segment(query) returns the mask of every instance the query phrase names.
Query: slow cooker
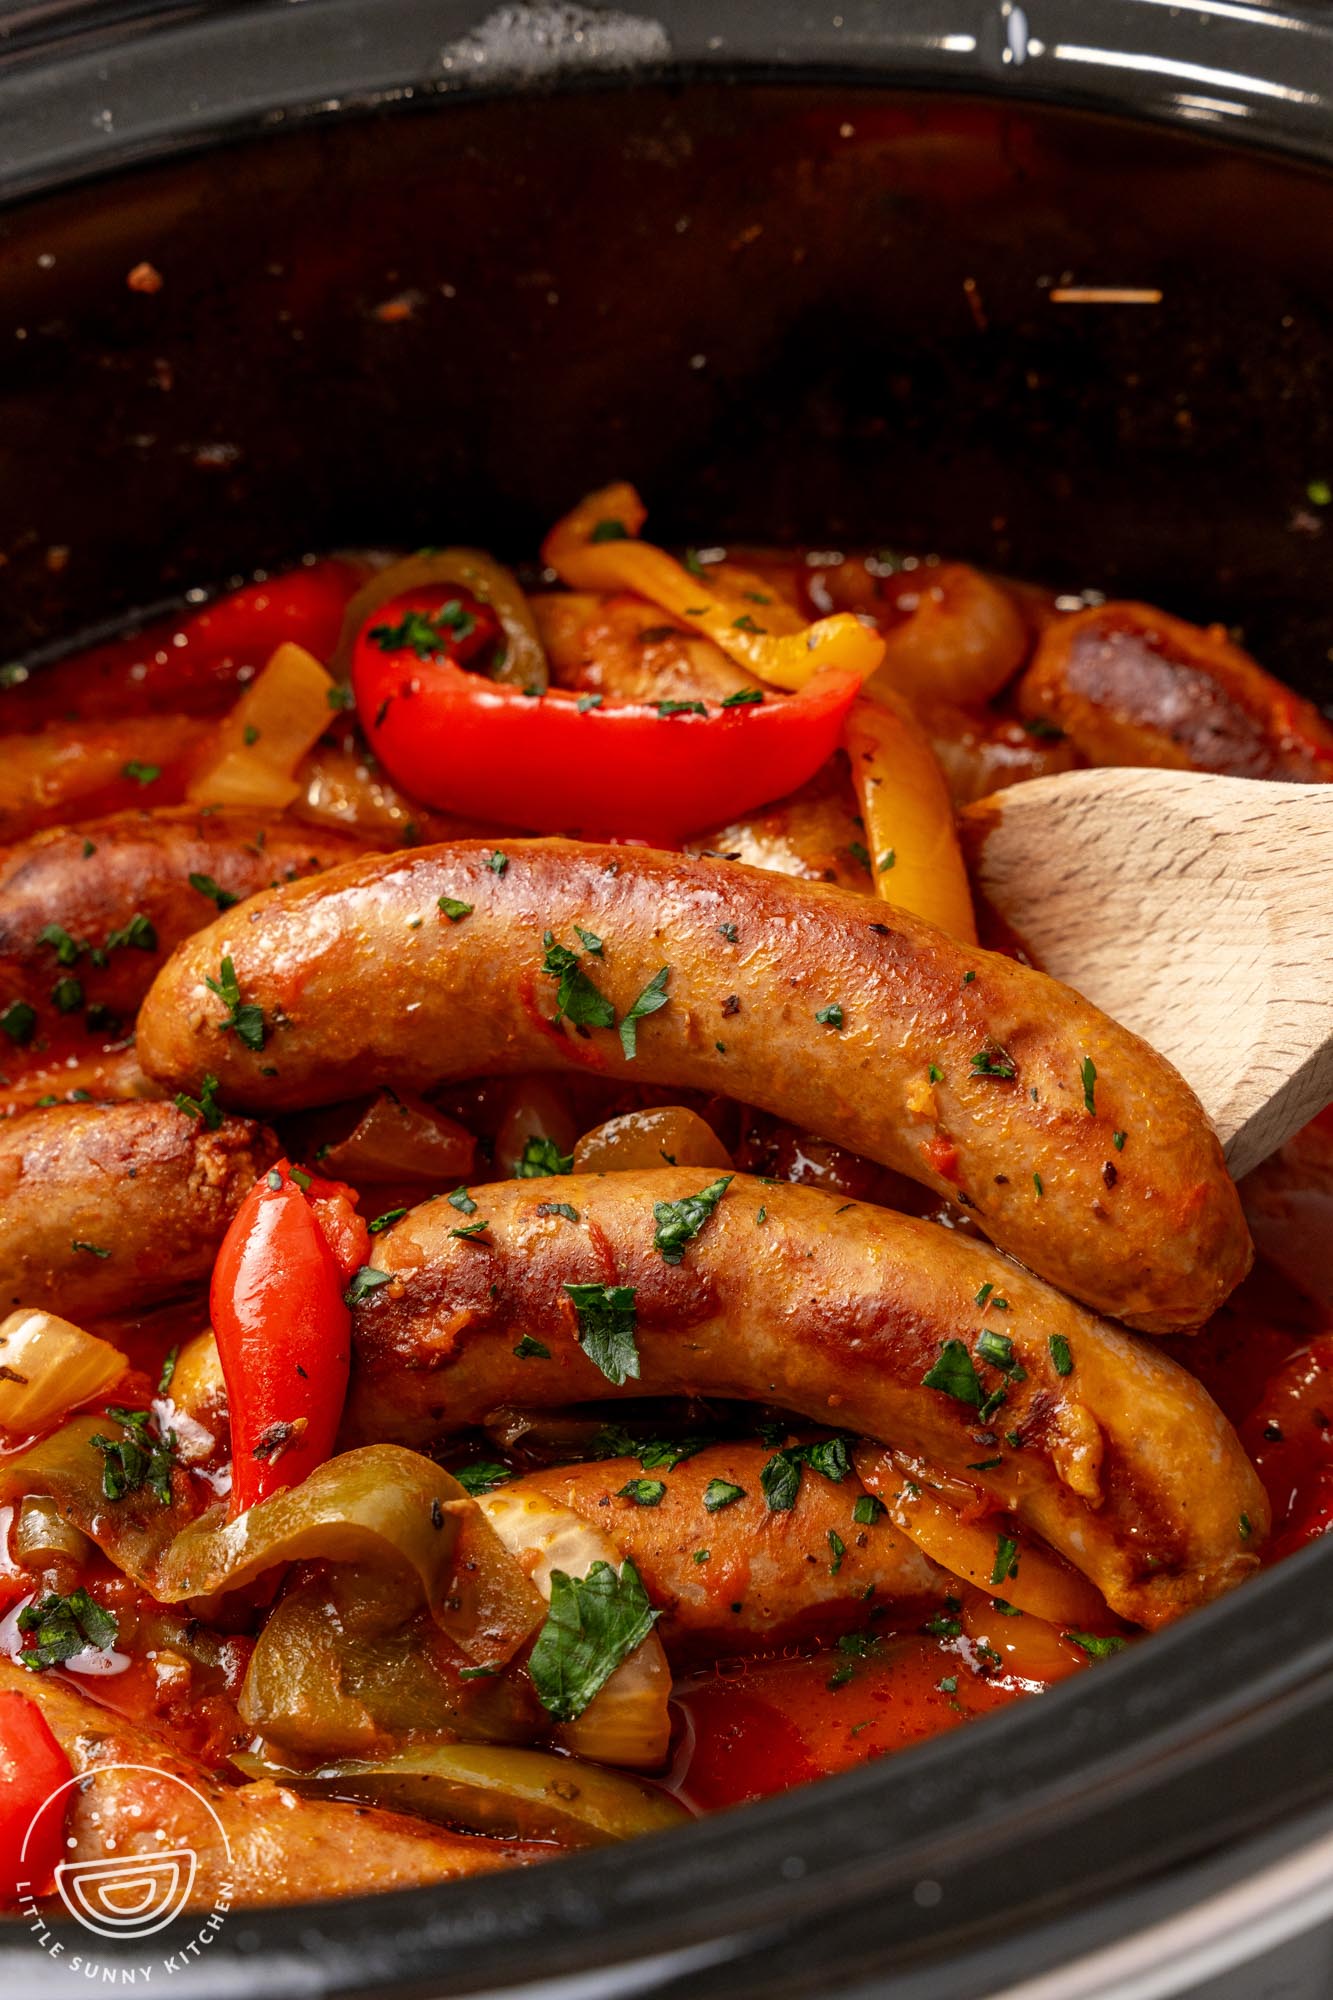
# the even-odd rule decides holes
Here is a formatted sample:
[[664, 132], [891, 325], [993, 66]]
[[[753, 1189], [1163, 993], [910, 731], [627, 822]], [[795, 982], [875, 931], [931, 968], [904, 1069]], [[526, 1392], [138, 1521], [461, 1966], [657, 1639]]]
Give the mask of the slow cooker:
[[[662, 540], [707, 520], [724, 538], [934, 548], [1035, 580], [1090, 585], [1229, 620], [1263, 661], [1314, 698], [1333, 699], [1333, 604], [1326, 525], [1300, 498], [1333, 464], [1333, 13], [1326, 5], [1146, 0], [640, 0], [623, 8], [443, 0], [10, 0], [0, 7], [0, 658], [56, 656], [75, 633], [323, 547], [464, 539], [518, 551], [581, 490], [622, 475], [651, 495]], [[1258, 2000], [1313, 2000], [1333, 1990], [1333, 1551], [1322, 1546], [1046, 1697], [877, 1765], [658, 1838], [446, 1889], [231, 1916], [207, 1950], [159, 1979], [181, 1996], [760, 1995]], [[0, 1935], [7, 1991], [63, 1994], [78, 1980], [13, 1922]], [[102, 1943], [99, 1961], [129, 1971], [138, 1947]], [[124, 283], [140, 262], [163, 277], [151, 296]]]

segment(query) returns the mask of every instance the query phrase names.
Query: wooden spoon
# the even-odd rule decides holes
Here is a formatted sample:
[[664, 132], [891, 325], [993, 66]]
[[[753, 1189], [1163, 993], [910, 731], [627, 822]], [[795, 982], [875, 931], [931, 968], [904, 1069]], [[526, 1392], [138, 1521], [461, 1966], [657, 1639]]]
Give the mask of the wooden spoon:
[[1097, 769], [1038, 779], [978, 802], [963, 811], [963, 835], [976, 884], [1037, 963], [1144, 1038], [1186, 1076], [1215, 1126], [1234, 1178], [1247, 1173], [1333, 1098], [1333, 788], [1154, 769]]

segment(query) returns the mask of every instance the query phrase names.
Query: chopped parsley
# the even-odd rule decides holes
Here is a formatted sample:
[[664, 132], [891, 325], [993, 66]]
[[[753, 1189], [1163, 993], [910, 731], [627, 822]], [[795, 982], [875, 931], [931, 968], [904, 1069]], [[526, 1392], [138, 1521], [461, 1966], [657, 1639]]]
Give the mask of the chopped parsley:
[[829, 1529], [826, 1534], [832, 1557], [830, 1564], [830, 1574], [835, 1576], [839, 1573], [845, 1553], [845, 1544], [836, 1531]]
[[446, 1197], [450, 1205], [460, 1212], [469, 1215], [475, 1213], [477, 1208], [477, 1203], [470, 1195], [465, 1187], [461, 1186], [452, 1193]]
[[452, 1228], [449, 1233], [451, 1237], [476, 1242], [487, 1236], [490, 1229], [489, 1221], [483, 1218], [477, 1221]]
[[858, 1498], [853, 1509], [853, 1520], [856, 1525], [865, 1526], [874, 1526], [887, 1511], [883, 1502], [875, 1495], [863, 1492]]
[[845, 1438], [837, 1437], [783, 1447], [769, 1459], [761, 1471], [760, 1482], [769, 1510], [773, 1512], [790, 1511], [795, 1505], [798, 1497], [803, 1469], [808, 1466], [835, 1483], [840, 1483], [851, 1471]]
[[449, 599], [432, 614], [415, 609], [408, 610], [397, 626], [383, 624], [371, 627], [368, 636], [385, 653], [410, 649], [419, 659], [438, 658], [446, 652], [450, 639], [460, 641], [470, 636], [476, 625], [476, 618], [466, 610], [459, 599]]
[[116, 1502], [146, 1486], [163, 1507], [171, 1504], [175, 1440], [174, 1431], [161, 1432], [153, 1411], [108, 1406], [105, 1415], [123, 1428], [121, 1438], [111, 1438], [99, 1432], [88, 1439], [91, 1447], [103, 1453], [102, 1492], [109, 1501]]
[[585, 950], [589, 955], [598, 956], [604, 956], [604, 947], [603, 940], [595, 934], [575, 924], [573, 927]]
[[110, 1249], [98, 1245], [92, 1242], [78, 1239], [71, 1239], [71, 1247], [72, 1251], [90, 1254], [101, 1260], [109, 1259], [111, 1255]]
[[1085, 1107], [1090, 1115], [1095, 1115], [1095, 1087], [1098, 1073], [1092, 1057], [1084, 1057], [1080, 1071]]
[[18, 1631], [33, 1636], [33, 1643], [18, 1654], [19, 1661], [31, 1671], [40, 1671], [64, 1663], [89, 1647], [105, 1652], [111, 1649], [119, 1633], [116, 1615], [94, 1601], [82, 1585], [64, 1598], [51, 1592], [18, 1613]]
[[615, 1009], [583, 970], [576, 953], [567, 947], [556, 943], [549, 929], [543, 936], [545, 955], [542, 967], [543, 974], [558, 979], [555, 1020], [567, 1017], [574, 1026], [611, 1027], [615, 1021]]
[[665, 1496], [667, 1490], [664, 1482], [658, 1479], [632, 1478], [618, 1490], [618, 1497], [625, 1497], [637, 1506], [650, 1508], [658, 1506]]
[[577, 700], [576, 709], [580, 715], [602, 707], [604, 700], [604, 695], [600, 693], [582, 694]]
[[641, 1373], [636, 1342], [636, 1292], [634, 1287], [566, 1283], [563, 1288], [573, 1304], [577, 1319], [577, 1339], [586, 1355], [607, 1379], [617, 1386]]
[[671, 1203], [657, 1202], [654, 1206], [654, 1246], [668, 1265], [679, 1265], [683, 1260], [685, 1247], [701, 1230], [729, 1188], [733, 1175], [725, 1175], [696, 1194]]
[[374, 1236], [382, 1233], [409, 1212], [405, 1206], [401, 1206], [382, 1213], [369, 1222], [368, 1228], [369, 1234]]
[[[157, 950], [158, 940], [155, 928], [149, 919], [137, 912], [125, 926], [108, 934], [105, 946], [106, 951], [127, 947], [149, 952]], [[91, 955], [97, 963], [96, 951]]]
[[991, 1587], [998, 1587], [1006, 1581], [1018, 1577], [1018, 1544], [1015, 1538], [1001, 1532], [997, 1537], [995, 1559], [990, 1579]]
[[501, 849], [494, 849], [486, 859], [485, 866], [498, 877], [504, 874], [509, 864], [508, 857]]
[[191, 888], [215, 905], [220, 912], [224, 912], [239, 900], [236, 896], [223, 889], [211, 875], [205, 873], [191, 872], [188, 877]]
[[391, 1274], [368, 1265], [362, 1267], [355, 1272], [344, 1294], [344, 1303], [351, 1308], [379, 1287], [390, 1282]]
[[549, 1613], [529, 1657], [529, 1674], [541, 1704], [556, 1722], [570, 1722], [582, 1714], [622, 1662], [644, 1641], [660, 1613], [652, 1608], [635, 1565], [626, 1558], [618, 1572], [606, 1561], [595, 1562], [582, 1580], [557, 1569], [551, 1572]]
[[523, 1335], [512, 1351], [516, 1358], [523, 1359], [537, 1358], [550, 1359], [550, 1349], [540, 1341], [529, 1335]]
[[719, 1478], [714, 1478], [709, 1481], [703, 1496], [703, 1505], [706, 1511], [717, 1512], [747, 1497], [745, 1489], [738, 1484]]
[[15, 999], [0, 1015], [0, 1028], [15, 1045], [23, 1045], [30, 1039], [36, 1023], [36, 1011], [25, 1001]]
[[202, 1078], [197, 1099], [181, 1092], [174, 1096], [174, 1104], [182, 1112], [200, 1119], [208, 1130], [217, 1130], [222, 1123], [223, 1113], [216, 1101], [218, 1078], [211, 1072]]
[[840, 1030], [844, 1024], [844, 1012], [841, 1005], [837, 1003], [832, 1003], [816, 1010], [814, 1019], [821, 1024]]
[[543, 1136], [532, 1135], [525, 1142], [522, 1156], [514, 1170], [516, 1178], [533, 1178], [571, 1174], [573, 1166], [573, 1156], [562, 1154], [555, 1142]]
[[605, 518], [595, 523], [588, 536], [589, 544], [599, 544], [630, 539], [628, 530], [620, 520], [613, 518]]
[[723, 698], [719, 705], [722, 709], [762, 704], [766, 698], [764, 692], [756, 688], [745, 688], [734, 692]]
[[985, 1282], [979, 1289], [975, 1296], [974, 1304], [984, 1308], [994, 1289], [993, 1282]]
[[993, 1041], [971, 1057], [971, 1070], [975, 1075], [1011, 1082], [1017, 1075], [1016, 1067], [1009, 1055]]
[[1054, 1334], [1049, 1337], [1049, 1348], [1053, 1365], [1057, 1374], [1063, 1377], [1070, 1375], [1073, 1371], [1074, 1364], [1071, 1350], [1068, 1341], [1063, 1335]]
[[707, 715], [706, 705], [701, 700], [669, 699], [660, 701], [654, 704], [660, 720], [683, 714]]
[[234, 1030], [239, 1040], [253, 1052], [264, 1048], [266, 1027], [262, 1010], [256, 1003], [242, 1002], [233, 960], [230, 956], [224, 956], [221, 961], [218, 980], [206, 978], [204, 984], [223, 1001], [230, 1012], [216, 1024], [220, 1032]]
[[889, 872], [896, 866], [896, 850], [888, 849], [878, 857], [877, 868], [879, 873]]
[[456, 1472], [454, 1476], [469, 1495], [474, 1497], [487, 1493], [508, 1482], [514, 1475], [509, 1468], [492, 1461], [480, 1461]]
[[728, 943], [738, 943], [738, 926], [733, 922], [728, 922], [717, 926], [718, 932]]
[[143, 787], [150, 785], [161, 776], [161, 767], [157, 765], [128, 759], [121, 767], [121, 775]]
[[667, 1005], [668, 999], [666, 990], [670, 971], [669, 966], [663, 966], [648, 983], [635, 1000], [620, 1025], [620, 1040], [626, 1061], [635, 1059], [637, 1052], [637, 1023]]
[[35, 941], [37, 945], [48, 944], [55, 948], [58, 964], [64, 967], [72, 967], [87, 947], [74, 941], [63, 927], [56, 923], [50, 923], [39, 932]]
[[84, 993], [81, 982], [77, 978], [67, 975], [57, 981], [51, 992], [52, 1002], [60, 1013], [68, 1014], [78, 1010], [83, 1005]]
[[1123, 1131], [1118, 1131], [1113, 1134], [1113, 1145], [1117, 1151], [1123, 1151], [1127, 1134]]
[[538, 1216], [557, 1215], [575, 1224], [580, 1220], [578, 1211], [569, 1203], [543, 1202], [537, 1205], [536, 1212]]
[[1012, 1367], [1014, 1358], [1013, 1342], [1008, 1336], [986, 1328], [978, 1338], [975, 1351], [981, 1360], [1006, 1371]]
[[1062, 1637], [1078, 1646], [1091, 1657], [1099, 1659], [1106, 1658], [1123, 1649], [1128, 1644], [1124, 1636], [1114, 1635], [1101, 1636], [1075, 1631], [1066, 1631]]
[[922, 1385], [946, 1394], [963, 1403], [980, 1408], [984, 1399], [983, 1389], [971, 1356], [962, 1341], [951, 1337], [942, 1344], [939, 1357], [922, 1379]]

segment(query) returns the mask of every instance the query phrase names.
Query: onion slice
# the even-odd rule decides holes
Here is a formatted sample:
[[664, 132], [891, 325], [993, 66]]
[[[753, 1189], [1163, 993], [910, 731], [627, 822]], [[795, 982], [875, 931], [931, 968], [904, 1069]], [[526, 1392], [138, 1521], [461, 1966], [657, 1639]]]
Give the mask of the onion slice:
[[[660, 1638], [654, 1630], [627, 1656], [580, 1716], [557, 1727], [553, 1739], [573, 1753], [602, 1762], [637, 1769], [660, 1767], [668, 1750], [671, 1674]], [[581, 1579], [600, 1561], [619, 1571], [625, 1559], [610, 1538], [567, 1507], [537, 1492], [500, 1489], [478, 1497], [478, 1504], [505, 1547], [518, 1558], [543, 1598], [550, 1601], [552, 1573], [557, 1570]]]
[[127, 1371], [127, 1359], [118, 1349], [55, 1314], [37, 1309], [19, 1309], [0, 1322], [0, 1429], [16, 1437], [47, 1431], [72, 1408], [105, 1395]]

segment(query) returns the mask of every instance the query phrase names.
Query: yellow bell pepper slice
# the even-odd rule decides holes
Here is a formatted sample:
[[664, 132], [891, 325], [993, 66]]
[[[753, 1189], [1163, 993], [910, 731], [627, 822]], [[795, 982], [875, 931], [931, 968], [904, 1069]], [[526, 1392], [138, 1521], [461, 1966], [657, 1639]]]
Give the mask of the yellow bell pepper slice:
[[883, 638], [849, 612], [806, 624], [792, 608], [775, 599], [760, 608], [763, 624], [757, 621], [751, 599], [705, 575], [696, 576], [663, 550], [637, 539], [646, 513], [636, 489], [619, 481], [589, 495], [553, 528], [543, 544], [542, 558], [570, 588], [581, 591], [637, 593], [706, 636], [733, 660], [767, 684], [790, 691], [800, 689], [820, 667], [842, 667], [867, 678], [881, 664], [885, 649]]
[[965, 943], [976, 943], [977, 935], [969, 883], [956, 832], [952, 802], [933, 747], [907, 703], [898, 696], [877, 691], [876, 698], [855, 701], [844, 727], [844, 741], [865, 829], [865, 838], [878, 894], [888, 903], [919, 917]]

